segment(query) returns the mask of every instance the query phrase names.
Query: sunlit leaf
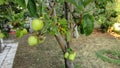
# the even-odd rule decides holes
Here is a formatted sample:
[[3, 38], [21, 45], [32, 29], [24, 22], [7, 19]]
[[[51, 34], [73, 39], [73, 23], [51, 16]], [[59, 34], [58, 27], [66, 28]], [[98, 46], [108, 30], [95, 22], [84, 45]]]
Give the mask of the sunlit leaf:
[[42, 0], [39, 0], [39, 8], [38, 9], [40, 10], [38, 10], [40, 14], [40, 16], [42, 16], [43, 4]]
[[83, 0], [68, 0], [66, 1], [72, 4], [79, 10], [83, 10], [84, 6], [83, 4]]
[[59, 19], [59, 23], [62, 25], [68, 24], [67, 23], [67, 22], [65, 18], [64, 18], [60, 20]]
[[0, 0], [0, 5], [3, 4], [4, 4], [5, 0]]
[[82, 23], [85, 35], [87, 36], [91, 34], [94, 28], [94, 21], [92, 16], [88, 14], [84, 15], [83, 18]]
[[27, 6], [28, 9], [32, 17], [38, 17], [36, 5], [34, 0], [29, 0]]
[[84, 6], [88, 5], [89, 3], [95, 1], [93, 0], [84, 0], [83, 4], [84, 2]]
[[28, 4], [28, 0], [25, 0], [25, 4], [27, 5]]
[[25, 0], [13, 0], [18, 3], [21, 7], [26, 8], [26, 5]]

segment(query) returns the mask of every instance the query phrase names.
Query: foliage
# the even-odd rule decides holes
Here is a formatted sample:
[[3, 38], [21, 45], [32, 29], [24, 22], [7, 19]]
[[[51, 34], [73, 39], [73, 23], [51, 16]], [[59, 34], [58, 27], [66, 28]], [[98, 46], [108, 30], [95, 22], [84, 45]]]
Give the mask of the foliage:
[[[23, 11], [23, 8], [25, 9], [29, 9], [27, 10], [29, 11], [31, 16], [37, 18], [42, 16], [44, 19], [45, 23], [48, 22], [45, 26], [46, 27], [49, 29], [44, 29], [45, 31], [43, 32], [49, 32], [51, 34], [57, 34], [59, 30], [61, 32], [59, 33], [65, 34], [69, 29], [67, 22], [67, 20], [65, 23], [65, 18], [62, 19], [61, 16], [63, 17], [65, 15], [62, 13], [60, 13], [60, 15], [56, 12], [56, 17], [53, 17], [49, 18], [49, 13], [53, 12], [53, 10], [51, 11], [46, 9], [50, 6], [46, 6], [46, 4], [44, 5], [41, 3], [45, 3], [41, 1], [43, 0], [35, 0], [37, 1], [33, 0], [14, 0], [13, 2], [11, 1], [4, 2], [7, 3], [11, 6], [14, 7], [21, 7], [22, 9], [22, 10], [18, 9], [19, 13], [15, 12], [17, 11], [13, 9], [9, 7], [8, 7], [11, 12], [7, 12], [5, 13], [9, 13], [5, 19], [7, 19], [14, 24], [12, 25], [16, 27], [20, 26], [24, 21], [23, 22], [24, 18], [24, 15], [25, 11]], [[82, 13], [82, 17], [88, 19], [87, 21], [81, 21], [86, 23], [84, 23], [81, 25], [84, 25], [83, 29], [85, 29], [84, 32], [87, 35], [91, 34], [93, 29], [93, 21], [94, 23], [93, 17], [90, 17], [93, 15], [89, 14], [86, 14], [89, 16], [84, 17], [86, 9], [85, 11], [85, 7], [86, 8], [88, 4], [93, 2], [93, 0], [89, 1], [90, 0], [82, 1], [84, 0], [79, 0], [79, 3], [78, 1], [68, 0], [66, 1], [68, 2], [74, 5], [76, 8], [74, 12], [75, 14], [77, 10], [77, 13]], [[64, 10], [59, 8], [61, 7], [63, 7], [65, 6], [62, 6], [62, 4], [64, 4], [65, 1], [63, 0], [62, 1], [58, 0], [57, 1], [58, 4], [56, 5], [59, 5], [60, 7], [57, 7], [56, 10], [57, 11], [61, 12]], [[88, 30], [87, 27], [90, 28], [88, 27], [92, 28]], [[59, 22], [55, 22], [56, 19]], [[88, 23], [86, 22], [91, 21], [92, 22]], [[12, 3], [11, 5], [8, 3]], [[86, 12], [90, 12], [89, 10]], [[72, 23], [75, 21], [70, 22]], [[90, 24], [89, 26], [87, 25]], [[4, 15], [6, 14], [2, 14]], [[4, 17], [6, 16], [2, 16]], [[85, 20], [84, 18], [83, 20]], [[79, 20], [78, 22], [80, 22]], [[19, 24], [20, 22], [21, 24]], [[79, 27], [78, 29], [80, 29]], [[14, 4], [16, 5], [13, 5]], [[59, 4], [61, 4], [61, 5], [60, 5]], [[43, 10], [44, 9], [46, 10]], [[51, 24], [48, 24], [49, 23]]]
[[100, 0], [101, 1], [96, 1], [95, 4], [96, 7], [98, 7], [95, 12], [94, 14], [95, 18], [95, 19], [97, 22], [98, 23], [102, 26], [100, 27], [104, 33], [105, 32], [106, 32], [108, 28], [112, 26], [113, 23], [117, 23], [116, 22], [115, 18], [117, 17], [117, 12], [113, 9], [115, 8], [115, 4], [114, 0], [104, 0], [106, 1], [102, 0], [104, 1]]
[[[98, 57], [99, 58], [105, 61], [110, 62], [110, 63], [114, 63], [114, 64], [120, 64], [120, 60], [119, 59], [120, 57], [119, 56], [120, 56], [120, 54], [119, 51], [112, 51], [112, 50], [100, 50], [100, 51], [96, 52], [96, 54]], [[109, 56], [109, 53], [111, 56]], [[113, 57], [112, 59], [111, 57]], [[104, 54], [107, 54], [107, 55]], [[108, 56], [107, 55], [108, 55]]]
[[1, 32], [5, 33], [6, 36], [9, 37], [9, 34], [8, 33], [10, 32], [11, 28], [20, 28], [20, 29], [24, 27], [24, 21], [23, 21], [25, 18], [25, 13], [24, 15], [25, 11], [22, 10], [22, 7], [19, 7], [17, 3], [13, 1], [9, 0], [5, 1], [3, 0], [1, 4], [0, 5], [0, 9], [3, 9], [1, 10], [0, 11], [0, 26]]
[[87, 14], [83, 16], [83, 19], [81, 23], [81, 26], [83, 26], [81, 30], [84, 34], [85, 33], [86, 36], [90, 35], [92, 33], [94, 26], [94, 22], [93, 24], [94, 21], [92, 16], [88, 14]]
[[[94, 21], [98, 19], [99, 19], [103, 22], [111, 22], [110, 18], [111, 16], [116, 17], [114, 14], [115, 10], [114, 12], [110, 12], [112, 11], [111, 9], [107, 9], [107, 4], [108, 6], [109, 2], [114, 2], [111, 0], [12, 0], [14, 1], [10, 0], [7, 1], [1, 0], [1, 6], [5, 7], [6, 3], [9, 5], [7, 9], [4, 9], [9, 11], [4, 12], [5, 11], [0, 11], [1, 12], [3, 12], [3, 16], [5, 20], [6, 19], [13, 24], [14, 28], [19, 28], [20, 30], [20, 32], [16, 33], [18, 34], [16, 35], [21, 37], [21, 31], [24, 27], [23, 25], [25, 21], [26, 15], [25, 17], [26, 12], [28, 13], [29, 17], [31, 17], [33, 19], [41, 19], [44, 23], [45, 24], [43, 28], [37, 31], [33, 31], [35, 32], [31, 34], [39, 39], [42, 37], [44, 38], [45, 35], [48, 34], [54, 35], [59, 44], [60, 45], [63, 52], [65, 54], [66, 51], [67, 53], [67, 49], [70, 49], [69, 41], [70, 42], [76, 26], [78, 30], [81, 34], [85, 34], [87, 36], [91, 34], [94, 28]], [[71, 59], [73, 60], [75, 56]], [[97, 7], [96, 8], [96, 9], [93, 8]], [[15, 10], [16, 8], [17, 10], [17, 11]], [[100, 11], [97, 11], [98, 10]], [[4, 16], [5, 15], [7, 16]], [[99, 18], [100, 17], [102, 18]]]

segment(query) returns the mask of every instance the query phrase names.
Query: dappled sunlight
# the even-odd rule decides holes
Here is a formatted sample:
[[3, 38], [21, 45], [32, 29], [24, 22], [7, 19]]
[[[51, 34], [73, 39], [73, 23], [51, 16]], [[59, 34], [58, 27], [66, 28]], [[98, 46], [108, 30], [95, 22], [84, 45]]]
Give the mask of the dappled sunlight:
[[109, 27], [107, 31], [108, 33], [116, 38], [120, 38], [120, 33], [119, 35], [120, 31], [120, 23], [116, 23], [111, 27]]

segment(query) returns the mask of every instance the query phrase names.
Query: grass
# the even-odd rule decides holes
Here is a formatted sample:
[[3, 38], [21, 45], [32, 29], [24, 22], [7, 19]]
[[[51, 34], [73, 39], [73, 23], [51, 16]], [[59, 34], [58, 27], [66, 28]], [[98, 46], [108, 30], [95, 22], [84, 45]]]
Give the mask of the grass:
[[[47, 37], [44, 44], [42, 44], [32, 47], [28, 46], [27, 41], [26, 41], [28, 36], [30, 35], [27, 35], [25, 36], [21, 39], [19, 41], [19, 45], [16, 56], [14, 62], [13, 68], [64, 68], [64, 62], [62, 52], [60, 48], [60, 47], [57, 42], [53, 36], [47, 36]], [[120, 48], [119, 43], [120, 45], [120, 40], [116, 39], [108, 34], [106, 33], [93, 32], [92, 35], [85, 37], [87, 36], [81, 35], [80, 34], [80, 38], [76, 39], [74, 39], [71, 41], [71, 45], [72, 49], [76, 51], [77, 53], [77, 54], [76, 58], [74, 62], [75, 66], [75, 68], [120, 68], [120, 66], [118, 65], [106, 62], [98, 58], [95, 53], [100, 50], [105, 49], [109, 49], [113, 50], [114, 49], [118, 49]]]
[[[111, 50], [102, 50], [95, 53], [97, 54], [95, 55], [99, 56], [97, 57], [105, 61], [116, 64], [120, 65], [120, 56], [119, 58], [120, 54], [120, 51], [116, 51], [118, 52]], [[105, 56], [105, 54], [106, 54], [106, 55]]]

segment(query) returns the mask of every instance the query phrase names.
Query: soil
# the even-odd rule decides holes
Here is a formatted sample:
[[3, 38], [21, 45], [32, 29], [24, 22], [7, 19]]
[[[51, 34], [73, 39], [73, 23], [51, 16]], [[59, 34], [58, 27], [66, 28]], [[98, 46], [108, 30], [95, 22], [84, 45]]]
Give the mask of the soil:
[[[62, 52], [60, 48], [60, 47], [57, 42], [53, 36], [47, 36], [45, 42], [45, 43], [37, 45], [32, 47], [28, 45], [27, 40], [27, 39], [30, 34], [25, 36], [19, 40], [19, 45], [14, 62], [13, 68], [64, 68], [64, 62]], [[71, 48], [77, 52], [77, 54], [76, 58], [74, 62], [75, 66], [75, 68], [120, 68], [120, 65], [109, 63], [105, 61], [104, 61], [97, 57], [95, 53], [100, 50], [105, 49], [116, 50], [120, 50], [120, 39], [117, 38], [117, 39], [110, 35], [111, 34], [106, 33], [102, 33], [98, 31], [94, 31], [90, 36], [80, 35], [81, 36], [77, 39], [73, 39], [71, 42]]]

